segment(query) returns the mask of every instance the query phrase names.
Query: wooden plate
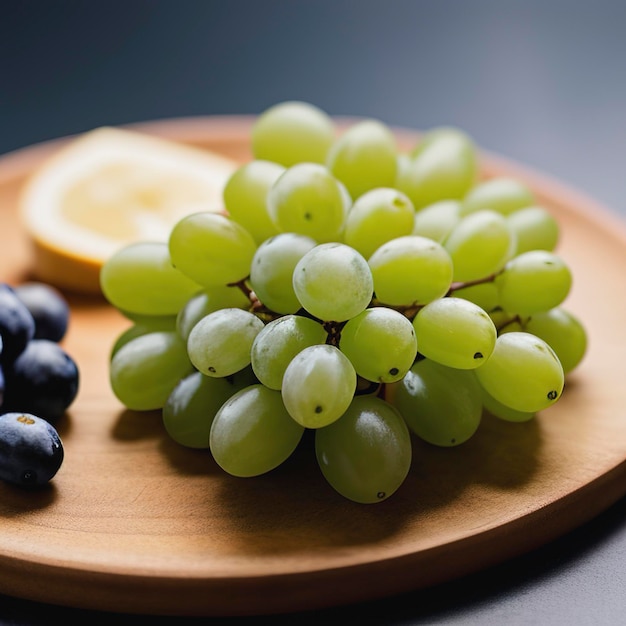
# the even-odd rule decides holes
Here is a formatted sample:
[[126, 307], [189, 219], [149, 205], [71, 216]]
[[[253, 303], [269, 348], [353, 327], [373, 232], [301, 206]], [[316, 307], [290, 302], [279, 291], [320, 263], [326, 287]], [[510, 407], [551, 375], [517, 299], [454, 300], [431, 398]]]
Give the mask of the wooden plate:
[[[322, 479], [310, 447], [305, 445], [283, 466], [262, 478], [238, 479], [223, 474], [206, 452], [183, 449], [166, 438], [158, 413], [137, 414], [123, 410], [108, 386], [108, 354], [114, 339], [127, 323], [100, 299], [70, 295], [72, 319], [65, 346], [81, 368], [81, 390], [67, 417], [58, 426], [66, 448], [65, 463], [47, 490], [31, 494], [0, 483], [0, 592], [39, 601], [93, 609], [154, 614], [203, 615], [265, 614], [318, 608], [370, 599], [433, 585], [513, 557], [549, 541], [598, 514], [626, 493], [626, 389], [621, 368], [626, 341], [626, 302], [620, 288], [626, 268], [626, 231], [620, 220], [593, 201], [559, 183], [499, 157], [484, 154], [485, 174], [514, 174], [532, 186], [540, 202], [552, 210], [562, 226], [561, 252], [576, 278], [566, 306], [584, 321], [591, 339], [585, 360], [567, 383], [564, 398], [531, 423], [509, 424], [486, 418], [475, 438], [457, 449], [438, 449], [416, 441], [413, 467], [404, 485], [388, 502], [366, 506], [348, 502], [335, 493]], [[30, 246], [16, 216], [16, 195], [26, 176], [63, 142], [52, 142], [7, 155], [0, 160], [0, 279], [13, 282], [28, 278], [32, 263]], [[217, 150], [242, 160], [249, 158], [249, 118], [215, 117], [153, 122], [135, 128]], [[402, 145], [412, 145], [418, 135], [398, 130]]]

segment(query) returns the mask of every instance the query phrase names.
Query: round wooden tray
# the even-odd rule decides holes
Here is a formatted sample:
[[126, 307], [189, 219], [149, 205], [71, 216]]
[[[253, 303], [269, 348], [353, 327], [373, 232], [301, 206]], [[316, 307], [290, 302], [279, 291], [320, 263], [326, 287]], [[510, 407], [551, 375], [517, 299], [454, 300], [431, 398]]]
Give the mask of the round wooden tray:
[[[206, 452], [183, 449], [167, 438], [157, 412], [142, 414], [125, 411], [109, 390], [108, 355], [115, 337], [127, 323], [99, 298], [67, 294], [72, 306], [71, 326], [64, 345], [81, 367], [81, 387], [76, 401], [58, 427], [65, 445], [66, 461], [48, 488], [34, 494], [0, 483], [0, 592], [20, 597], [82, 608], [154, 614], [201, 615], [265, 614], [319, 608], [371, 599], [433, 585], [486, 567], [538, 547], [590, 519], [626, 493], [626, 395], [621, 364], [626, 343], [626, 301], [618, 288], [626, 270], [626, 230], [620, 220], [595, 202], [549, 178], [497, 156], [484, 154], [485, 174], [512, 174], [527, 182], [562, 225], [560, 252], [572, 268], [575, 284], [566, 306], [583, 320], [590, 334], [589, 352], [582, 364], [567, 382], [564, 398], [529, 424], [509, 424], [487, 417], [472, 440], [457, 449], [440, 449], [415, 441], [413, 467], [404, 485], [390, 500], [374, 505], [358, 505], [341, 498], [325, 482], [306, 443], [285, 465], [262, 477], [241, 480], [224, 474]], [[32, 262], [31, 249], [16, 214], [16, 196], [27, 175], [64, 142], [60, 140], [14, 152], [0, 159], [0, 279], [14, 283], [29, 278]], [[162, 121], [133, 126], [141, 130], [206, 147], [243, 161], [249, 158], [250, 118], [214, 117]], [[413, 145], [418, 133], [400, 130], [397, 137], [403, 145]]]

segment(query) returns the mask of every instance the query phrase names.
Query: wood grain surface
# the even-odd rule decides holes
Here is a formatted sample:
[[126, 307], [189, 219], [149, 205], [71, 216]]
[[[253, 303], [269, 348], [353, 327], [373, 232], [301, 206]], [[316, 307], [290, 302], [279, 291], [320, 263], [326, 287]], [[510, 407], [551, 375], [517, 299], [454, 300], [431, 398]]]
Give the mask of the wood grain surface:
[[[533, 188], [540, 203], [552, 210], [562, 226], [559, 252], [572, 268], [575, 284], [565, 305], [586, 324], [590, 341], [587, 357], [567, 382], [563, 399], [530, 423], [508, 424], [486, 416], [476, 436], [456, 449], [438, 449], [414, 439], [414, 460], [407, 481], [392, 498], [376, 505], [360, 505], [344, 500], [323, 481], [308, 439], [282, 467], [260, 478], [239, 479], [225, 475], [205, 452], [181, 448], [166, 437], [158, 412], [136, 413], [125, 410], [113, 396], [108, 384], [108, 355], [115, 337], [128, 323], [99, 297], [66, 293], [72, 308], [71, 324], [64, 345], [82, 371], [78, 399], [58, 425], [66, 453], [64, 464], [47, 489], [33, 493], [0, 483], [0, 593], [75, 607], [148, 614], [199, 615], [265, 614], [319, 608], [371, 599], [439, 583], [503, 561], [542, 545], [593, 517], [626, 493], [626, 394], [622, 366], [626, 335], [626, 302], [621, 289], [626, 266], [626, 228], [611, 212], [568, 186], [498, 156], [483, 154], [484, 175], [505, 173], [520, 177]], [[0, 280], [16, 283], [32, 277], [33, 251], [16, 214], [16, 197], [28, 174], [63, 143], [63, 139], [9, 154], [0, 159]], [[209, 148], [242, 161], [249, 158], [249, 118], [217, 117], [156, 121], [133, 128]], [[400, 145], [411, 146], [418, 134], [399, 129]]]

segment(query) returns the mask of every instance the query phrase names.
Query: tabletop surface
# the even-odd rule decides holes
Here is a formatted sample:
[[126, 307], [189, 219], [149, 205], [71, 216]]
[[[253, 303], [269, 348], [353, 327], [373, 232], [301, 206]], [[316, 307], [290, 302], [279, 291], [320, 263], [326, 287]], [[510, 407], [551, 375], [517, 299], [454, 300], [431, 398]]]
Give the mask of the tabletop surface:
[[[254, 114], [279, 101], [293, 99], [311, 101], [333, 115], [372, 116], [392, 125], [421, 129], [453, 124], [466, 130], [483, 147], [547, 173], [590, 196], [626, 219], [623, 147], [626, 143], [625, 4], [612, 0], [500, 2], [496, 1], [344, 0], [293, 3], [286, 0], [193, 1], [112, 1], [100, 4], [60, 0], [56, 3], [4, 3], [0, 22], [0, 155], [42, 141], [98, 127], [172, 117], [219, 114]], [[622, 500], [586, 525], [536, 551], [495, 568], [428, 590], [365, 604], [303, 614], [276, 616], [274, 624], [361, 623], [401, 625], [432, 624], [617, 624], [626, 608], [626, 501]], [[77, 610], [0, 597], [0, 623], [27, 626], [71, 618], [114, 622], [120, 615]], [[180, 617], [150, 618], [153, 624], [183, 623]], [[231, 618], [227, 623], [244, 624], [253, 618]], [[205, 624], [224, 622], [203, 618]]]

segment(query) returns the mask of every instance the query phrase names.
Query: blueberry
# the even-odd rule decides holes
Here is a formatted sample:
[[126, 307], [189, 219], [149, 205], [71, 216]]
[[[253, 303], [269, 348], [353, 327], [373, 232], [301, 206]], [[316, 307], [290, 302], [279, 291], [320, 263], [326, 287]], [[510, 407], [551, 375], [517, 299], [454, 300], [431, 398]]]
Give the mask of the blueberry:
[[55, 428], [47, 421], [33, 414], [18, 412], [13, 412], [0, 415], [0, 479], [24, 487], [34, 487], [46, 484], [53, 478], [61, 466], [64, 456], [64, 450], [62, 442]]
[[0, 283], [0, 336], [2, 340], [2, 350], [0, 354], [0, 363], [6, 364], [11, 362], [23, 351], [30, 340], [34, 337], [35, 323], [32, 315], [26, 306], [18, 297], [13, 288], [4, 283]]
[[3, 373], [2, 367], [0, 364], [0, 407], [2, 407], [4, 398], [5, 382], [4, 374]]
[[10, 366], [4, 368], [5, 382], [4, 411], [23, 411], [35, 414], [49, 421], [53, 422], [60, 418], [76, 397], [79, 383], [79, 371], [75, 362], [58, 343], [45, 339], [32, 339], [24, 350]]
[[29, 282], [14, 287], [15, 293], [32, 315], [35, 323], [34, 338], [39, 339], [47, 339], [58, 342], [66, 335], [70, 314], [69, 305], [61, 293], [56, 289], [48, 284], [37, 282]]

